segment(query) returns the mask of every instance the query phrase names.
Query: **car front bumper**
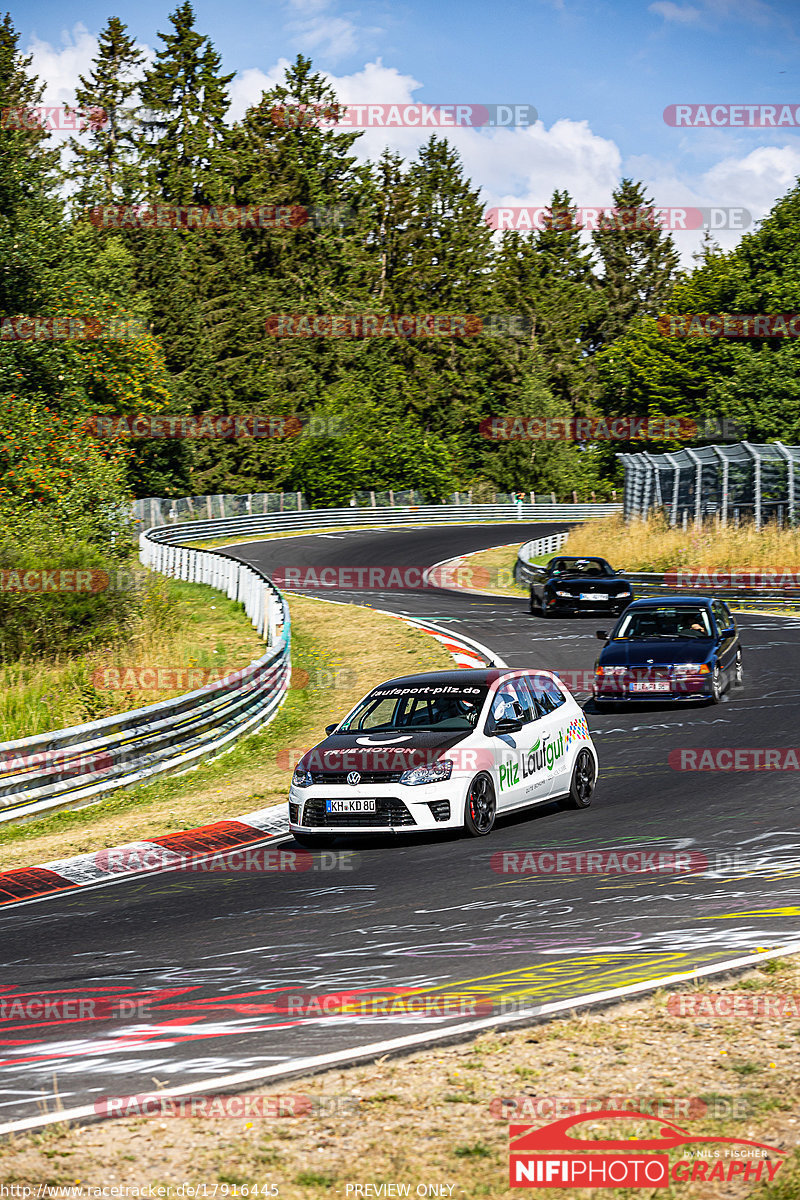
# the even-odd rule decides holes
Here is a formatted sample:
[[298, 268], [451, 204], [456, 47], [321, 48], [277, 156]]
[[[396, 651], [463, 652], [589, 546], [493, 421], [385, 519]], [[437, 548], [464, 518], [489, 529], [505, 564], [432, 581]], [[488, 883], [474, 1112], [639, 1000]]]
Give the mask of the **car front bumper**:
[[[289, 828], [299, 833], [335, 835], [402, 833], [459, 828], [463, 827], [466, 783], [460, 780], [451, 780], [440, 783], [411, 786], [396, 784], [373, 784], [355, 789], [350, 786], [315, 784], [303, 789], [292, 786], [289, 796]], [[351, 798], [376, 800], [376, 813], [328, 813], [326, 800], [346, 800]]]

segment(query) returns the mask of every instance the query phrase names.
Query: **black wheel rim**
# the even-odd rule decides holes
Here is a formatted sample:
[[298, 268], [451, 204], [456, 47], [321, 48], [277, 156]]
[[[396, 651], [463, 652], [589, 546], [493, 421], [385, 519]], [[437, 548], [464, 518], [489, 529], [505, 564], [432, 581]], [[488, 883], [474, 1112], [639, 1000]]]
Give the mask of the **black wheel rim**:
[[494, 796], [487, 778], [481, 777], [472, 784], [469, 796], [469, 810], [471, 819], [476, 829], [481, 833], [491, 828], [494, 820], [495, 804]]
[[575, 794], [580, 801], [585, 802], [591, 797], [594, 781], [594, 766], [593, 761], [588, 751], [583, 750], [579, 753], [574, 770], [574, 782]]

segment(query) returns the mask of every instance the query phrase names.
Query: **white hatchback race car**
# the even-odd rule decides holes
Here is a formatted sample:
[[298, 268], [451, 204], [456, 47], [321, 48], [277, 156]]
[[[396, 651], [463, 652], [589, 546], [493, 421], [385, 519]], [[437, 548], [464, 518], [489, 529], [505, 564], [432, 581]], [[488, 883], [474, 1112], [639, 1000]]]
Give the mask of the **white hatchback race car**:
[[547, 671], [504, 668], [426, 673], [394, 679], [375, 687], [339, 724], [326, 727], [327, 738], [302, 756], [294, 772], [289, 797], [289, 824], [296, 841], [308, 846], [327, 845], [335, 835], [395, 833], [461, 828], [474, 837], [490, 833], [498, 815], [563, 797], [568, 807], [585, 808], [590, 804], [598, 772], [598, 760], [582, 709], [560, 681]]

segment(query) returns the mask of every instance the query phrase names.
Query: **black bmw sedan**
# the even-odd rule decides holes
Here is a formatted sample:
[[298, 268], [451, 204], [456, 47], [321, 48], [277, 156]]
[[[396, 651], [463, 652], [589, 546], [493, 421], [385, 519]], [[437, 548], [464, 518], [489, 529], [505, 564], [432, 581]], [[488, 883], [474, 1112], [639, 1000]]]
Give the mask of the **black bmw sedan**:
[[544, 566], [530, 566], [530, 611], [544, 617], [590, 611], [597, 611], [619, 615], [634, 599], [631, 584], [619, 575], [604, 558], [596, 557], [571, 557], [561, 556], [552, 559]]
[[726, 604], [720, 600], [692, 596], [671, 598], [667, 600], [641, 599], [629, 606], [610, 634], [599, 629], [596, 636], [606, 642], [596, 663], [593, 691], [595, 704], [599, 706], [635, 701], [685, 701], [696, 700], [718, 703], [727, 687], [743, 684], [742, 651], [736, 622]]

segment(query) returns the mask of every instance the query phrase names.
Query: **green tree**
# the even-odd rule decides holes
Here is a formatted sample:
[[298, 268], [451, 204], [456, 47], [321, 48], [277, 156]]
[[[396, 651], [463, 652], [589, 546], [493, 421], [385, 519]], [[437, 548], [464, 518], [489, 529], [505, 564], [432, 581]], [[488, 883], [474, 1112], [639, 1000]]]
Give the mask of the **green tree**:
[[133, 124], [137, 108], [131, 104], [138, 87], [138, 74], [145, 57], [127, 32], [127, 26], [117, 17], [111, 17], [99, 37], [98, 53], [89, 76], [79, 76], [79, 86], [76, 90], [76, 111], [87, 125], [80, 137], [72, 137], [68, 143], [73, 159], [65, 175], [75, 186], [72, 202], [78, 212], [93, 205], [130, 204], [140, 191], [141, 186], [135, 152], [137, 137]]
[[158, 33], [165, 45], [157, 53], [154, 65], [146, 71], [140, 89], [141, 102], [148, 111], [143, 120], [146, 133], [139, 141], [139, 149], [147, 175], [147, 198], [181, 206], [209, 204], [221, 201], [227, 197], [224, 166], [225, 115], [229, 106], [228, 85], [235, 74], [220, 74], [221, 59], [209, 39], [196, 31], [194, 10], [189, 0], [184, 0], [170, 16], [174, 33]]
[[654, 316], [663, 310], [669, 299], [679, 264], [679, 258], [671, 234], [660, 228], [653, 200], [646, 197], [644, 185], [625, 178], [613, 194], [614, 212], [602, 217], [592, 239], [602, 270], [602, 290], [605, 310], [599, 324], [599, 340], [604, 346], [623, 335], [633, 321], [640, 316]]

